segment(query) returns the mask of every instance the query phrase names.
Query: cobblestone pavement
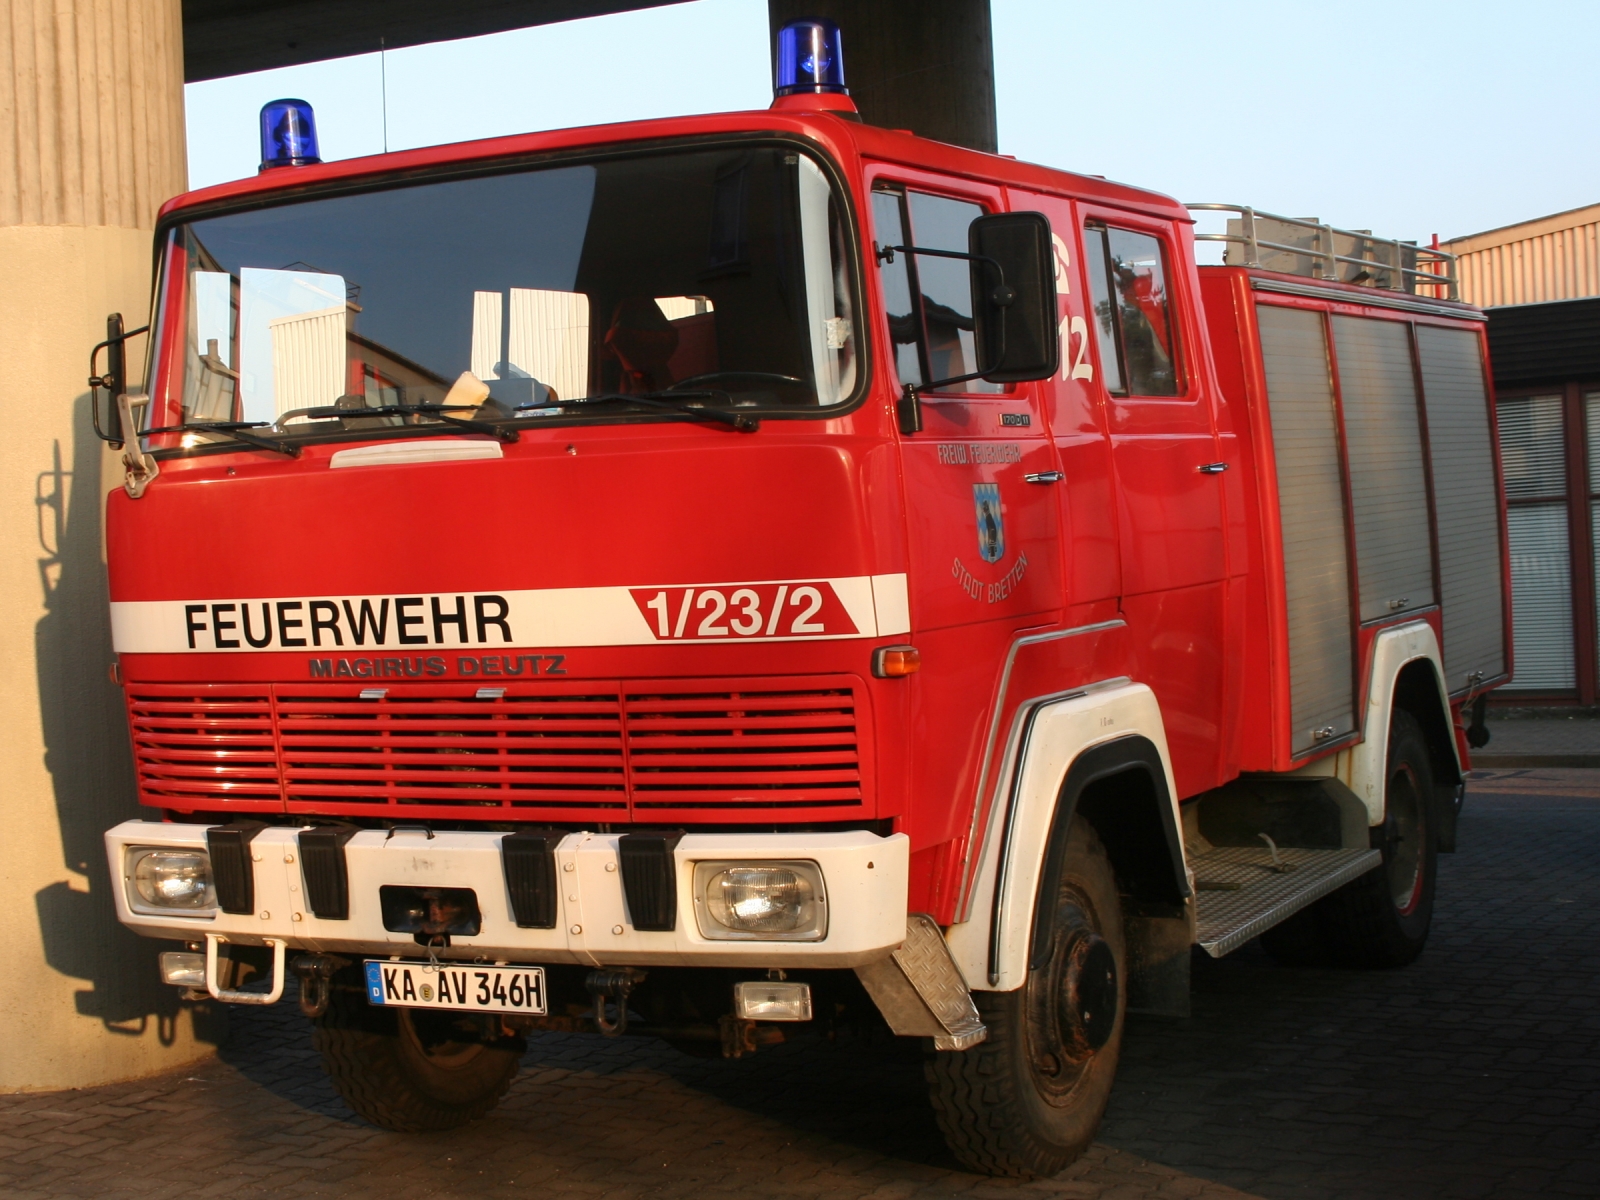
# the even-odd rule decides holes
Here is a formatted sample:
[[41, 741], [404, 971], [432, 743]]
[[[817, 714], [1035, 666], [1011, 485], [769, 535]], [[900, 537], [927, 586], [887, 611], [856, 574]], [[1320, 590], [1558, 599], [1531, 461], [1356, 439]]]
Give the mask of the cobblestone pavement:
[[915, 1048], [778, 1048], [738, 1062], [692, 1060], [656, 1042], [549, 1036], [536, 1040], [507, 1101], [484, 1121], [452, 1133], [408, 1137], [372, 1129], [347, 1113], [324, 1078], [293, 1006], [237, 1012], [232, 1039], [214, 1062], [141, 1082], [80, 1091], [0, 1097], [0, 1195], [12, 1200], [69, 1196], [383, 1197], [672, 1196], [760, 1200], [770, 1197], [1055, 1196], [1085, 1199], [1386, 1200], [1600, 1196], [1600, 946], [1591, 915], [1600, 904], [1600, 772], [1490, 771], [1471, 786], [1458, 855], [1442, 860], [1438, 915], [1430, 949], [1413, 967], [1389, 973], [1323, 972], [1277, 968], [1253, 945], [1222, 961], [1197, 960], [1192, 1020], [1131, 1022], [1121, 1076], [1097, 1146], [1059, 1179], [1023, 1184], [981, 1179], [958, 1171], [940, 1145], [923, 1093]]

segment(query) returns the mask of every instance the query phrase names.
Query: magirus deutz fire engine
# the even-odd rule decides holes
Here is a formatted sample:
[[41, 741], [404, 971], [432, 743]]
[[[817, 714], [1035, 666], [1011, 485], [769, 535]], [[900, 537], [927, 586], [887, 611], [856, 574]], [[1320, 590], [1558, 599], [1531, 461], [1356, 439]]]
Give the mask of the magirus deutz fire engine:
[[1197, 268], [1191, 211], [1157, 194], [864, 125], [845, 90], [837, 29], [814, 21], [783, 30], [771, 109], [551, 132], [322, 164], [302, 102], [266, 106], [260, 176], [178, 197], [161, 211], [147, 387], [127, 387], [113, 329], [104, 435], [127, 443], [107, 521], [112, 618], [145, 818], [106, 834], [121, 921], [174, 946], [160, 970], [193, 998], [270, 1005], [292, 977], [330, 1074], [353, 1110], [386, 1129], [440, 1129], [483, 1115], [507, 1089], [531, 1031], [639, 1034], [726, 1056], [857, 1025], [927, 1040], [933, 1106], [956, 1155], [981, 1172], [1052, 1174], [1089, 1144], [1111, 1088], [1127, 1011], [1185, 1012], [1192, 947], [1220, 956], [1254, 938], [1289, 962], [1394, 967], [1422, 952], [1486, 692], [1509, 676], [1507, 558], [1481, 313], [1454, 301], [1450, 259], [1420, 247], [1230, 207], [1222, 265]]

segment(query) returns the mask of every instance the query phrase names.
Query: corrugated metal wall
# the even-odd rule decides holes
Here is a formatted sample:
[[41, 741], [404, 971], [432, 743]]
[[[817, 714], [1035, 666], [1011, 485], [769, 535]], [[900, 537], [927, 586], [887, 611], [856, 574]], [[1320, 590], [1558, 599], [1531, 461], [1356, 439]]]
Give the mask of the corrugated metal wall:
[[275, 416], [292, 410], [332, 404], [344, 391], [346, 355], [346, 334], [347, 306], [341, 304], [327, 309], [275, 319], [268, 323], [271, 336], [275, 385]]
[[1444, 248], [1459, 255], [1458, 268], [1462, 300], [1484, 307], [1540, 303], [1600, 295], [1600, 205], [1590, 207], [1444, 243]]

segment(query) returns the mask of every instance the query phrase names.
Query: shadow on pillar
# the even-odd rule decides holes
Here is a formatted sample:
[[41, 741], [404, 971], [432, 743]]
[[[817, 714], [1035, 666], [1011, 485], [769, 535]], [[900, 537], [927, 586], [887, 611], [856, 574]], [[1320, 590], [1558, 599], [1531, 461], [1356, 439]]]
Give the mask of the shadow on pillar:
[[[36, 479], [39, 568], [45, 614], [35, 628], [39, 702], [47, 768], [52, 780], [64, 865], [80, 879], [50, 885], [35, 894], [45, 960], [52, 968], [90, 985], [75, 994], [78, 1013], [99, 1019], [112, 1033], [141, 1036], [153, 1031], [164, 1046], [173, 1043], [180, 1006], [179, 990], [159, 982], [156, 954], [175, 946], [137, 936], [118, 923], [105, 851], [102, 834], [120, 821], [139, 816], [125, 712], [119, 690], [109, 679], [112, 652], [105, 567], [102, 558], [102, 444], [92, 430], [86, 393], [75, 400], [70, 464], [64, 461], [60, 442], [53, 444], [53, 461]], [[195, 1005], [195, 1039], [216, 1044], [225, 1031], [225, 1017], [214, 1004]]]

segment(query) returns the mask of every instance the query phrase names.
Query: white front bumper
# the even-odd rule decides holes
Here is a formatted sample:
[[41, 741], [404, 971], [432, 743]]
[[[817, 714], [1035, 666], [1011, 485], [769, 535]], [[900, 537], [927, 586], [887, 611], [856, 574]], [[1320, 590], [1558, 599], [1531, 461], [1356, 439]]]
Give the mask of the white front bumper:
[[[834, 833], [686, 833], [675, 849], [679, 915], [671, 932], [637, 931], [627, 917], [618, 854], [619, 833], [568, 833], [556, 850], [560, 913], [554, 929], [519, 928], [513, 919], [500, 853], [501, 832], [438, 831], [430, 839], [421, 830], [367, 830], [356, 834], [345, 847], [349, 884], [349, 920], [319, 920], [305, 902], [295, 827], [264, 828], [251, 842], [256, 913], [191, 916], [134, 911], [129, 902], [124, 866], [127, 847], [206, 848], [206, 826], [128, 820], [105, 834], [120, 921], [147, 937], [200, 940], [207, 932], [244, 944], [279, 938], [295, 948], [339, 953], [418, 956], [424, 953], [411, 935], [384, 929], [378, 891], [384, 884], [473, 888], [483, 915], [478, 936], [454, 936], [448, 957], [594, 965], [849, 967], [881, 958], [905, 939], [909, 840], [903, 833], [884, 838], [862, 831]], [[826, 937], [812, 942], [711, 940], [698, 932], [692, 890], [693, 864], [699, 860], [810, 860], [820, 866], [829, 903]]]

